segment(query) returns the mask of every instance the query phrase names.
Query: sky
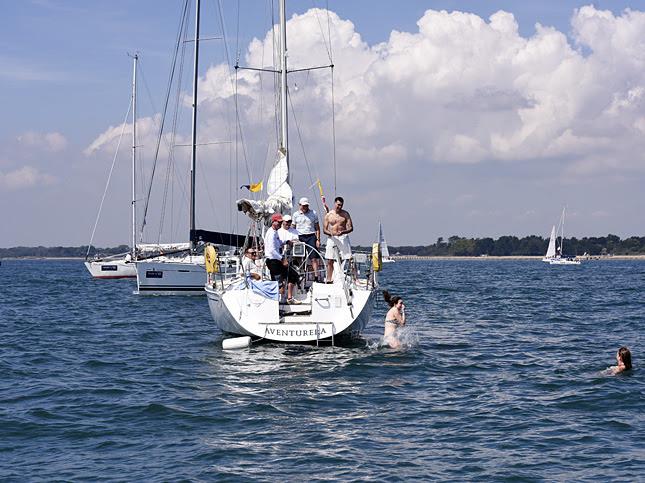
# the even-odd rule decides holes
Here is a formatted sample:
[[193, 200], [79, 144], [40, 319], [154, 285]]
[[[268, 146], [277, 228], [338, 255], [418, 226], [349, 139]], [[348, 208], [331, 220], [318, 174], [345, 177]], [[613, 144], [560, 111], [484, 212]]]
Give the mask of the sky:
[[[420, 1], [393, 2], [289, 0], [288, 5], [289, 68], [297, 69], [334, 64], [333, 79], [329, 69], [295, 73], [289, 78], [291, 176], [295, 197], [308, 196], [320, 213], [314, 181], [319, 179], [328, 198], [342, 195], [355, 224], [352, 243], [372, 243], [381, 220], [389, 245], [427, 245], [442, 237], [547, 236], [566, 205], [565, 236], [644, 236], [645, 228], [645, 1]], [[137, 217], [142, 216], [183, 1], [121, 0], [99, 1], [27, 0], [5, 3], [0, 18], [0, 200], [0, 246], [84, 246], [90, 239], [113, 160], [115, 164], [92, 243], [98, 246], [126, 245], [130, 241], [131, 118], [124, 123], [130, 102], [132, 63], [128, 53], [139, 52]], [[203, 0], [200, 68], [197, 228], [245, 233], [246, 221], [234, 211], [235, 199], [250, 195], [239, 186], [265, 180], [275, 155], [275, 119], [272, 75], [230, 68], [237, 58], [241, 66], [272, 67], [272, 21], [277, 15], [261, 0]], [[187, 201], [192, 44], [186, 42], [182, 78], [176, 89], [177, 117], [169, 115], [152, 188], [144, 240], [149, 241], [187, 241], [188, 233]]]

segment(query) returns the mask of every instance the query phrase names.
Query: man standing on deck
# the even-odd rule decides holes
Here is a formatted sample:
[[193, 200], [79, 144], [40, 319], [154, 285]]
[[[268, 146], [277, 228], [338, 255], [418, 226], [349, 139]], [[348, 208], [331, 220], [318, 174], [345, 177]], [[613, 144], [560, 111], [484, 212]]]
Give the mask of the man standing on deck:
[[[301, 303], [293, 298], [294, 287], [298, 280], [297, 273], [287, 267], [283, 261], [282, 251], [283, 243], [277, 234], [283, 220], [281, 213], [272, 214], [271, 222], [272, 221], [271, 227], [266, 232], [264, 238], [264, 251], [266, 258], [266, 265], [271, 275], [272, 280], [282, 280], [283, 284], [287, 284], [287, 303], [292, 304], [296, 304]], [[280, 293], [284, 293], [283, 286]]]
[[309, 201], [305, 196], [299, 199], [299, 210], [293, 214], [293, 223], [298, 233], [300, 241], [305, 243], [308, 247], [308, 256], [311, 261], [315, 279], [317, 282], [319, 278], [319, 256], [316, 250], [320, 250], [320, 228], [317, 215], [315, 211], [310, 209], [309, 205]]
[[339, 250], [342, 261], [351, 260], [351, 248], [348, 234], [353, 231], [353, 226], [350, 214], [343, 209], [344, 203], [344, 199], [340, 196], [335, 198], [334, 208], [325, 215], [323, 227], [323, 232], [329, 236], [326, 247], [325, 256], [327, 263], [327, 283], [333, 282], [333, 274], [335, 255], [335, 249]]

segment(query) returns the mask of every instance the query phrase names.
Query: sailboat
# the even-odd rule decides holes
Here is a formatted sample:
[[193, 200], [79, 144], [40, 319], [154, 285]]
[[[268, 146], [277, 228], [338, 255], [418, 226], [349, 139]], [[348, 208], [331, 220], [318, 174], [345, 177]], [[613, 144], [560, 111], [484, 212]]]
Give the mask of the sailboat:
[[[294, 242], [286, 256], [289, 265], [297, 272], [299, 280], [291, 300], [283, 301], [279, 293], [278, 282], [269, 280], [265, 269], [261, 280], [256, 280], [242, 273], [235, 277], [222, 277], [212, 262], [218, 258], [213, 248], [208, 246], [206, 252], [209, 275], [205, 288], [211, 314], [216, 324], [222, 331], [237, 335], [283, 342], [331, 342], [359, 335], [368, 324], [378, 285], [377, 272], [380, 268], [379, 245], [374, 243], [372, 255], [354, 253], [352, 259], [343, 261], [337, 249], [334, 261], [333, 281], [318, 283], [309, 267], [311, 253], [302, 242]], [[293, 206], [293, 195], [289, 180], [289, 165], [287, 97], [286, 9], [285, 0], [280, 0], [279, 68], [275, 71], [280, 80], [279, 136], [276, 159], [267, 181], [267, 196], [265, 200], [238, 199], [236, 208], [250, 218], [249, 236], [243, 245], [257, 248], [273, 214], [290, 212]]]
[[88, 258], [93, 238], [100, 215], [100, 208], [88, 248], [88, 252], [84, 263], [93, 278], [102, 279], [117, 279], [136, 278], [137, 275], [135, 262], [137, 254], [136, 233], [136, 163], [137, 159], [136, 154], [136, 126], [137, 116], [136, 109], [137, 77], [138, 53], [133, 56], [133, 69], [131, 103], [132, 113], [132, 187], [131, 216], [132, 238], [131, 251], [124, 256], [120, 255], [112, 257], [97, 258], [90, 260]]
[[552, 228], [550, 236], [549, 243], [545, 257], [541, 260], [544, 262], [549, 263], [555, 258], [556, 254], [556, 229], [555, 224]]
[[549, 243], [545, 257], [541, 260], [552, 265], [580, 265], [580, 261], [573, 257], [568, 257], [563, 255], [564, 227], [565, 214], [566, 206], [563, 210], [557, 229], [553, 225], [551, 232]]
[[[206, 275], [204, 256], [200, 251], [205, 241], [233, 247], [240, 244], [237, 235], [195, 229], [195, 201], [197, 138], [197, 101], [199, 46], [199, 18], [200, 14], [199, 1], [196, 3], [194, 49], [192, 112], [190, 187], [190, 223], [189, 242], [152, 257], [140, 257], [136, 264], [137, 294], [162, 295], [204, 295], [204, 282]], [[223, 268], [236, 272], [236, 259], [226, 255], [221, 258]]]
[[381, 222], [379, 222], [379, 242], [381, 253], [382, 259], [382, 263], [393, 263], [396, 261], [390, 256], [387, 242], [383, 233], [382, 226]]

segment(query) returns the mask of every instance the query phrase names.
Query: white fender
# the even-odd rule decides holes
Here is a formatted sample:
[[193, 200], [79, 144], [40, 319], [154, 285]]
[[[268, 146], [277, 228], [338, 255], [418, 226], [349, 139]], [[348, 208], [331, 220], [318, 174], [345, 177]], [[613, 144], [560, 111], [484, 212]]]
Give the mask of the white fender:
[[225, 339], [222, 342], [222, 348], [225, 350], [233, 350], [246, 348], [250, 346], [251, 342], [251, 336], [243, 336], [245, 337], [240, 337]]

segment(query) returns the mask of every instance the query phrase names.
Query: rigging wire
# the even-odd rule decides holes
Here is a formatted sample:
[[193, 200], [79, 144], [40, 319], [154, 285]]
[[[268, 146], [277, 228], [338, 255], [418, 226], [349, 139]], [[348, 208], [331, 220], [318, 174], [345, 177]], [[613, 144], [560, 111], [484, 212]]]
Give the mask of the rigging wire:
[[337, 197], [337, 166], [336, 143], [335, 112], [335, 95], [334, 68], [331, 32], [331, 23], [329, 9], [329, 2], [326, 0], [327, 23], [329, 40], [329, 58], [331, 66], [331, 89], [332, 127], [332, 153], [333, 161], [334, 197]]
[[163, 113], [159, 134], [156, 145], [153, 165], [147, 192], [140, 235], [140, 239], [142, 242], [149, 205], [150, 198], [159, 151], [165, 120], [165, 115], [168, 106], [170, 93], [172, 88], [172, 80], [174, 77], [175, 66], [180, 44], [181, 36], [186, 24], [189, 10], [189, 0], [185, 0], [182, 10], [183, 10], [177, 35], [176, 47], [173, 55], [172, 66], [168, 81], [166, 97], [165, 97]]
[[[230, 74], [231, 58], [229, 51], [229, 44], [228, 35], [224, 19], [224, 13], [221, 0], [217, 0], [217, 3], [226, 59], [227, 65], [229, 72], [228, 78], [232, 89], [237, 89], [237, 70], [236, 68], [235, 85], [233, 78]], [[237, 186], [239, 179], [236, 162], [235, 181], [233, 185], [233, 179], [229, 179], [229, 206], [233, 205], [233, 186]], [[226, 125], [229, 142], [230, 145], [233, 134], [230, 129], [230, 105], [225, 102], [226, 109], [227, 121]], [[231, 169], [232, 157], [232, 147], [229, 145], [229, 177], [233, 178], [233, 170]], [[247, 175], [251, 179], [251, 173], [245, 149], [244, 151], [244, 159]], [[237, 99], [235, 99], [235, 111], [236, 139], [237, 137], [237, 125], [239, 122], [239, 112], [237, 108]], [[232, 233], [233, 231], [233, 216], [232, 211], [229, 211], [229, 226]], [[239, 35], [239, 3], [238, 3], [237, 18], [238, 26], [237, 26]], [[239, 36], [238, 34], [236, 41], [236, 50], [239, 45]]]
[[320, 31], [323, 41], [330, 63], [332, 62], [331, 45], [331, 34], [329, 28], [329, 15], [328, 2], [326, 8], [328, 23], [328, 36], [329, 34], [328, 43], [325, 36], [323, 28], [318, 12], [319, 8], [316, 5], [315, 0], [312, 0], [312, 6], [316, 9], [315, 14], [316, 18]]
[[107, 192], [113, 172], [118, 154], [125, 130], [127, 124], [127, 120], [132, 108], [132, 99], [130, 99], [129, 105], [122, 125], [122, 129], [119, 138], [114, 156], [112, 162], [108, 177], [102, 198], [101, 199], [97, 216], [91, 235], [86, 256], [86, 260], [88, 256], [89, 258], [89, 253], [92, 246], [93, 240], [95, 233], [100, 217]]
[[[173, 234], [179, 229], [175, 223], [174, 195], [175, 182], [170, 182], [176, 180], [179, 184], [181, 197], [185, 204], [188, 204], [187, 195], [187, 188], [185, 185], [183, 176], [178, 176], [176, 172], [176, 164], [175, 152], [177, 131], [180, 124], [181, 114], [180, 106], [181, 104], [181, 93], [186, 55], [186, 46], [188, 42], [188, 18], [190, 15], [190, 9], [188, 9], [183, 31], [183, 40], [181, 40], [181, 52], [175, 60], [176, 64], [178, 58], [178, 73], [176, 77], [172, 120], [168, 152], [168, 156], [159, 224], [157, 238], [160, 243], [165, 223], [165, 219], [167, 207], [167, 201], [170, 197], [170, 226], [171, 242], [174, 238]], [[167, 195], [170, 189], [170, 196]]]

